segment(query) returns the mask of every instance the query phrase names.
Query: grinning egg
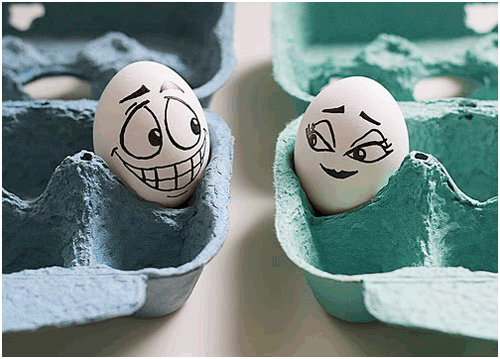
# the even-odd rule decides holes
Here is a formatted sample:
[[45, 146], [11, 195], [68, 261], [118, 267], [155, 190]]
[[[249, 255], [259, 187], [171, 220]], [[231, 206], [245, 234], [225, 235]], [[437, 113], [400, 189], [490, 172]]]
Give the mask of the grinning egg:
[[313, 99], [303, 116], [298, 131], [294, 151], [294, 166], [301, 185], [313, 207], [321, 214], [328, 215], [347, 211], [368, 202], [388, 181], [391, 175], [397, 171], [409, 150], [408, 133], [404, 117], [395, 99], [382, 85], [369, 78], [357, 76], [342, 79], [327, 86]]
[[118, 72], [107, 85], [101, 96], [96, 109], [93, 131], [94, 152], [104, 159], [111, 171], [145, 200], [159, 203], [167, 207], [178, 207], [188, 200], [195, 190], [208, 161], [210, 148], [208, 126], [200, 103], [193, 91], [183, 78], [171, 69], [161, 64], [147, 61], [143, 61], [130, 64]]

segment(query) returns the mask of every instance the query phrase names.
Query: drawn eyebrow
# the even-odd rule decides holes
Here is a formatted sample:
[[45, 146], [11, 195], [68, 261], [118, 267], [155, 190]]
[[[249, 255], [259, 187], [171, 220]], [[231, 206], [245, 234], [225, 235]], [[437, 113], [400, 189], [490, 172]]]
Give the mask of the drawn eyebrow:
[[160, 92], [161, 93], [166, 90], [172, 89], [173, 90], [178, 90], [184, 93], [184, 92], [177, 84], [172, 81], [168, 80], [167, 80], [161, 85], [159, 93]]
[[325, 113], [344, 113], [345, 111], [345, 107], [343, 104], [342, 106], [334, 108], [323, 109], [322, 112]]
[[375, 120], [370, 117], [363, 111], [360, 111], [362, 112], [358, 115], [362, 118], [369, 122], [378, 126], [382, 124], [381, 123]]
[[151, 91], [144, 85], [142, 85], [141, 88], [140, 88], [131, 94], [127, 96], [119, 101], [120, 104], [124, 102], [132, 99], [143, 95]]

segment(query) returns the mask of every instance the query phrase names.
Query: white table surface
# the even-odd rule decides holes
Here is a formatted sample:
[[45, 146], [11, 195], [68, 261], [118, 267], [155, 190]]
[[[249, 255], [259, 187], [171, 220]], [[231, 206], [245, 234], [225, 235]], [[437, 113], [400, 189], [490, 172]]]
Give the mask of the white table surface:
[[379, 323], [356, 324], [345, 322], [328, 315], [316, 301], [300, 270], [287, 258], [275, 238], [272, 169], [276, 139], [285, 124], [296, 117], [290, 97], [273, 81], [271, 59], [270, 18], [271, 7], [270, 3], [237, 3], [235, 9], [235, 46], [237, 65], [230, 81], [215, 94], [210, 108], [227, 121], [235, 138], [235, 153], [233, 170], [229, 236], [220, 252], [205, 268], [189, 299], [178, 311], [158, 319], [118, 318], [92, 324], [28, 333], [3, 335], [3, 356], [10, 356], [461, 356], [466, 353], [474, 355], [498, 355], [498, 343], [478, 342], [439, 333], [392, 327]]

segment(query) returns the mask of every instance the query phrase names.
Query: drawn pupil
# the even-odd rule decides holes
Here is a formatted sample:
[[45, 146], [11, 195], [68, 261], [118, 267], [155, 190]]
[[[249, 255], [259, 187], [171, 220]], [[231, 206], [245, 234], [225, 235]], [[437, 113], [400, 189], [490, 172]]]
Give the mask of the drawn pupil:
[[149, 141], [151, 145], [157, 147], [161, 145], [162, 141], [161, 134], [159, 130], [158, 129], [154, 129], [149, 132], [148, 137]]
[[364, 160], [366, 157], [366, 152], [365, 150], [361, 148], [357, 148], [355, 152], [353, 154], [355, 158], [355, 159], [360, 160]]
[[192, 118], [190, 124], [192, 132], [196, 135], [199, 135], [200, 133], [200, 126], [199, 122], [197, 118]]
[[317, 135], [313, 133], [309, 137], [309, 142], [311, 147], [315, 147], [317, 143]]

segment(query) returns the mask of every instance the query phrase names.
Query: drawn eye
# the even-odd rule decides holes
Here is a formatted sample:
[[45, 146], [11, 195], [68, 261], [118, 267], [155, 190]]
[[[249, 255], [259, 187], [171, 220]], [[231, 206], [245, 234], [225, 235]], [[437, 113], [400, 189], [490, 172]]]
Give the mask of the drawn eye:
[[122, 128], [120, 135], [120, 142], [124, 151], [131, 156], [138, 159], [149, 159], [157, 155], [161, 150], [163, 142], [162, 133], [157, 119], [153, 112], [146, 106], [149, 101], [145, 101], [134, 108], [129, 115]]
[[197, 116], [188, 104], [181, 100], [173, 97], [169, 97], [167, 102], [166, 109], [165, 119], [167, 127], [167, 133], [172, 143], [181, 150], [188, 150], [197, 145], [201, 137], [201, 130], [202, 130], [200, 122]]
[[308, 125], [306, 129], [306, 135], [309, 145], [314, 151], [321, 152], [335, 152], [333, 148], [335, 145], [333, 130], [329, 121], [327, 120], [323, 120], [309, 125]]
[[364, 163], [372, 163], [377, 162], [383, 159], [392, 153], [394, 150], [389, 148], [393, 145], [389, 144], [380, 131], [373, 129], [359, 139], [354, 142], [353, 145], [359, 142], [364, 140], [364, 142], [358, 145], [345, 153], [344, 156], [347, 156], [357, 161]]

